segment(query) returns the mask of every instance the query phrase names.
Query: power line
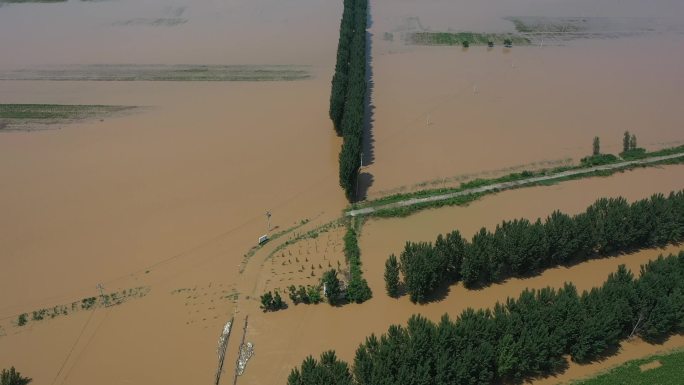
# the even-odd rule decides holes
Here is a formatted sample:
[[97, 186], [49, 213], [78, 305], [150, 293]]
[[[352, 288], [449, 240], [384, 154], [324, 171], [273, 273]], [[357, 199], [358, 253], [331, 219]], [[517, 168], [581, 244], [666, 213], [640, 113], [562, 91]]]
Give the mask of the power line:
[[61, 373], [76, 347], [82, 336], [89, 324], [91, 320], [97, 309], [96, 307], [91, 313], [87, 321], [81, 330], [76, 340], [69, 351], [69, 352], [62, 364], [51, 384], [54, 385], [59, 377]]

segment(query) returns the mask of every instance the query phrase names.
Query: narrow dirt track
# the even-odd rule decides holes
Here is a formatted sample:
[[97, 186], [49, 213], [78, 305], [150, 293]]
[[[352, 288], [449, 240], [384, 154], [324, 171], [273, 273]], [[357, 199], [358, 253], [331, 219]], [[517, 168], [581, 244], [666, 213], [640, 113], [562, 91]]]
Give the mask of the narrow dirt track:
[[624, 168], [635, 165], [641, 165], [650, 164], [677, 158], [684, 157], [684, 153], [661, 156], [592, 167], [583, 169], [565, 171], [551, 175], [529, 178], [515, 181], [499, 183], [450, 193], [421, 198], [411, 198], [401, 201], [383, 205], [352, 210], [346, 212], [346, 216], [359, 216], [369, 214], [386, 209], [412, 206], [418, 204], [442, 201], [462, 196], [492, 191], [505, 190], [520, 186], [558, 179], [600, 171], [613, 170]]

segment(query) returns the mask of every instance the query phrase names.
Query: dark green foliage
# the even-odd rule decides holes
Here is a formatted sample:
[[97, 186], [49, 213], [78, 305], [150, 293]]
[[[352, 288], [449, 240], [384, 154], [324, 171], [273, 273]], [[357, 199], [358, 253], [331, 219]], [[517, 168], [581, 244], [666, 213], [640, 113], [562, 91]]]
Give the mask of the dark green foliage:
[[465, 40], [463, 41], [462, 42], [462, 47], [465, 48], [469, 48], [470, 43], [468, 42], [470, 41]]
[[21, 373], [17, 372], [13, 366], [8, 370], [4, 368], [0, 374], [0, 385], [26, 385], [32, 382], [31, 378], [21, 376]]
[[273, 294], [269, 291], [261, 296], [260, 299], [261, 303], [261, 307], [264, 312], [269, 311], [275, 311], [283, 309], [287, 307], [286, 303], [282, 299], [280, 295], [277, 291]]
[[420, 243], [414, 243], [408, 242], [400, 256], [400, 266], [404, 279], [404, 283], [406, 290], [410, 296], [411, 301], [416, 302], [424, 302], [429, 294], [440, 284], [446, 271], [446, 262], [437, 256], [431, 244], [422, 242]]
[[341, 295], [341, 287], [340, 282], [337, 276], [337, 272], [333, 269], [332, 269], [324, 273], [321, 281], [324, 288], [324, 293], [327, 299], [329, 304], [336, 305], [340, 303]]
[[[370, 385], [381, 384], [403, 385], [424, 384], [465, 384], [518, 383], [532, 378], [561, 372], [567, 364], [565, 357], [569, 355], [573, 361], [588, 361], [600, 358], [618, 349], [620, 341], [631, 335], [665, 337], [680, 330], [684, 305], [684, 251], [666, 258], [661, 257], [641, 267], [641, 276], [637, 279], [622, 265], [610, 276], [602, 286], [580, 294], [571, 283], [560, 289], [525, 290], [516, 299], [510, 298], [491, 309], [481, 310], [466, 309], [454, 322], [446, 315], [436, 324], [420, 316], [412, 316], [405, 326], [392, 325], [380, 338], [372, 334], [357, 349], [352, 370], [353, 382], [346, 367], [340, 367], [338, 380], [346, 384]], [[330, 383], [336, 383], [324, 373], [303, 380], [304, 367], [314, 370], [318, 364], [310, 357], [302, 364], [302, 372], [295, 368], [287, 384], [320, 384], [319, 378], [325, 378]]]
[[306, 287], [301, 284], [298, 288], [292, 285], [288, 289], [288, 293], [291, 301], [296, 305], [300, 303], [309, 304], [317, 304], [321, 302], [321, 288], [319, 285], [309, 286]]
[[338, 135], [342, 135], [344, 139], [339, 158], [339, 182], [348, 200], [352, 201], [356, 194], [355, 190], [361, 154], [365, 108], [366, 86], [366, 35], [367, 13], [367, 0], [345, 0], [343, 14], [340, 27], [340, 35], [338, 44], [337, 61], [332, 83], [329, 114]]
[[322, 301], [321, 292], [321, 288], [318, 284], [313, 286], [308, 286], [307, 290], [307, 294], [309, 301], [309, 303], [316, 304], [320, 303]]
[[430, 243], [415, 244], [408, 242], [400, 258], [405, 286], [413, 301], [423, 301], [441, 284], [462, 280], [466, 287], [481, 287], [514, 276], [524, 276], [580, 258], [593, 258], [643, 247], [661, 246], [684, 240], [684, 190], [666, 196], [659, 194], [630, 204], [623, 198], [599, 199], [582, 213], [571, 217], [558, 211], [554, 212], [543, 222], [539, 219], [533, 223], [525, 219], [501, 222], [492, 233], [483, 227], [468, 243], [456, 232], [438, 237], [433, 247]]
[[81, 304], [81, 308], [85, 310], [88, 310], [94, 307], [97, 301], [97, 298], [95, 297], [88, 297], [90, 298], [86, 298], [82, 299]]
[[595, 137], [593, 140], [593, 148], [592, 155], [594, 155], [595, 156], [600, 154], [600, 141], [599, 137]]
[[320, 362], [310, 356], [305, 359], [300, 368], [294, 368], [289, 375], [287, 385], [350, 385], [354, 383], [347, 363], [343, 361], [338, 360], [334, 351], [328, 351], [321, 354]]
[[528, 45], [531, 43], [530, 39], [522, 35], [517, 35], [498, 33], [451, 32], [415, 32], [406, 35], [406, 40], [412, 44], [421, 45], [446, 45], [451, 46], [462, 45], [462, 42], [466, 41], [471, 45], [478, 45], [480, 46], [487, 45], [492, 48], [495, 44], [505, 44], [509, 41], [511, 45], [514, 41], [518, 45]]
[[[400, 256], [400, 269], [404, 277], [404, 285], [413, 302], [424, 302], [431, 293], [440, 285], [446, 282], [450, 283], [458, 280], [462, 273], [462, 257], [465, 253], [466, 243], [457, 230], [444, 236], [438, 235], [434, 247], [428, 243], [407, 243], [404, 250]], [[465, 274], [470, 278], [471, 266], [467, 266]]]
[[623, 138], [623, 152], [627, 152], [628, 151], [631, 149], [631, 137], [629, 131], [625, 131]]
[[623, 159], [627, 160], [642, 159], [648, 157], [649, 155], [644, 148], [635, 148], [629, 150], [625, 152], [620, 153], [620, 155]]
[[612, 154], [597, 154], [582, 158], [580, 161], [582, 167], [587, 167], [608, 164], [614, 163], [620, 160], [614, 155]]
[[626, 130], [623, 137], [623, 150], [620, 154], [621, 158], [628, 160], [639, 159], [643, 158], [647, 156], [646, 150], [642, 148], [637, 148], [637, 139], [635, 134], [631, 134]]
[[399, 265], [396, 257], [393, 253], [387, 260], [385, 264], [385, 271], [384, 276], [387, 294], [391, 297], [397, 297], [399, 294], [399, 285], [400, 281], [399, 274]]
[[362, 276], [360, 253], [360, 249], [358, 245], [357, 235], [353, 228], [349, 226], [344, 237], [344, 250], [345, 256], [350, 267], [350, 273], [349, 282], [347, 288], [347, 297], [349, 301], [359, 303], [364, 302], [372, 297], [372, 293], [366, 281]]
[[17, 326], [24, 326], [28, 321], [28, 315], [27, 313], [23, 313], [19, 315], [17, 319]]

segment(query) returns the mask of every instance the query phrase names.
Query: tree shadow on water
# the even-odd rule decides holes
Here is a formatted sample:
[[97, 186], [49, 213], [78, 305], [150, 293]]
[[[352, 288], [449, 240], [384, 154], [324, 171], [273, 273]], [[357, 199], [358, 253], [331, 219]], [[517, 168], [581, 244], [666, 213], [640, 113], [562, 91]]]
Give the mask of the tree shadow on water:
[[370, 187], [372, 186], [374, 179], [373, 175], [367, 172], [360, 172], [358, 176], [358, 189], [356, 197], [356, 201], [361, 201], [366, 199], [367, 193]]

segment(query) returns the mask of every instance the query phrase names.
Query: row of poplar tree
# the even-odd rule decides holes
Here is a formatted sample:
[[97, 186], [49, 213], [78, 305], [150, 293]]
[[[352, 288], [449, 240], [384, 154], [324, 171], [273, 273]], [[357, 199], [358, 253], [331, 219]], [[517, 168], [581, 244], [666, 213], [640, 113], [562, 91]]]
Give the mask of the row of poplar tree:
[[392, 254], [386, 262], [385, 280], [388, 294], [396, 297], [399, 293], [399, 270], [403, 276], [403, 286], [413, 302], [424, 302], [441, 286], [460, 281], [468, 288], [481, 287], [514, 276], [525, 276], [536, 273], [542, 269], [588, 258], [594, 258], [644, 247], [658, 246], [684, 240], [684, 190], [667, 195], [659, 194], [629, 204], [624, 198], [601, 198], [587, 208], [585, 212], [572, 216], [556, 211], [545, 219], [533, 222], [523, 219], [503, 222], [492, 231], [483, 228], [473, 236], [469, 243], [458, 231], [438, 236], [434, 244], [423, 242], [419, 243], [407, 242], [399, 260]]
[[335, 71], [332, 81], [329, 115], [332, 121], [337, 134], [342, 136], [344, 140], [339, 157], [339, 181], [348, 200], [354, 200], [356, 182], [360, 165], [365, 107], [366, 87], [366, 32], [368, 0], [344, 0], [344, 8], [341, 22]]
[[436, 324], [420, 316], [412, 316], [405, 327], [394, 325], [381, 338], [371, 335], [357, 350], [352, 367], [337, 358], [333, 351], [324, 353], [319, 361], [311, 357], [306, 358], [300, 368], [293, 369], [288, 379], [288, 385], [349, 384], [397, 385], [410, 384], [484, 384], [515, 382], [563, 371], [567, 365], [565, 356], [569, 355], [573, 361], [586, 362], [612, 354], [622, 340], [632, 336], [639, 336], [649, 341], [661, 341], [684, 326], [684, 252], [664, 258], [660, 257], [642, 266], [639, 279], [622, 265], [601, 287], [580, 293], [569, 283], [560, 289], [525, 290], [518, 298], [499, 303], [491, 310], [466, 309], [454, 322], [446, 315]]

